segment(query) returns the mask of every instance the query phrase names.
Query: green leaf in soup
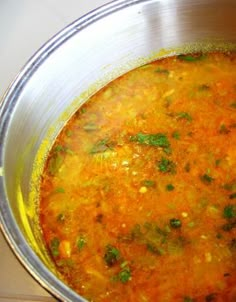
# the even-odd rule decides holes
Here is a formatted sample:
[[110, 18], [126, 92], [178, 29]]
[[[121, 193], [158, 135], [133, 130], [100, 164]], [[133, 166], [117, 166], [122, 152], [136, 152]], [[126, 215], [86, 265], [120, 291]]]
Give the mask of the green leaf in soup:
[[58, 213], [57, 220], [58, 222], [63, 223], [65, 222], [65, 214], [64, 213], [60, 213], [59, 215]]
[[223, 225], [221, 226], [223, 227], [221, 227], [223, 231], [227, 232], [231, 232], [232, 230], [236, 228], [236, 220], [234, 221], [231, 222], [231, 221]]
[[172, 137], [177, 140], [181, 139], [180, 138], [180, 133], [178, 131], [174, 131], [172, 134]]
[[108, 266], [113, 266], [120, 258], [120, 252], [117, 248], [112, 245], [108, 244], [106, 247], [105, 251], [104, 258], [105, 261]]
[[74, 134], [73, 133], [71, 130], [67, 130], [66, 132], [66, 136], [69, 137], [70, 137]]
[[156, 70], [155, 68], [155, 72], [161, 74], [169, 75], [169, 70], [159, 67], [158, 66]]
[[147, 248], [147, 250], [156, 255], [159, 255], [160, 256], [164, 254], [165, 252], [162, 248], [151, 242], [147, 242], [146, 246]]
[[91, 154], [102, 153], [108, 150], [112, 150], [114, 146], [114, 143], [109, 141], [109, 139], [105, 138], [107, 139], [103, 139], [96, 142], [90, 151]]
[[190, 122], [192, 121], [192, 117], [189, 113], [185, 112], [180, 112], [176, 114], [177, 121], [178, 120], [180, 120], [184, 119]]
[[176, 188], [171, 184], [167, 184], [166, 186], [166, 190], [168, 191], [172, 191]]
[[87, 242], [86, 238], [84, 236], [80, 236], [77, 240], [77, 244], [76, 244], [79, 251], [81, 251], [83, 249]]
[[236, 218], [236, 205], [232, 204], [230, 204], [224, 207], [223, 215], [224, 217], [225, 218], [227, 219]]
[[224, 189], [228, 191], [236, 191], [236, 180], [233, 180], [233, 181], [225, 183], [223, 186], [223, 190]]
[[58, 187], [55, 189], [55, 193], [65, 193], [65, 189], [62, 187]]
[[230, 132], [230, 131], [226, 126], [225, 124], [221, 124], [219, 129], [219, 133], [222, 134], [229, 134]]
[[55, 154], [50, 158], [49, 163], [48, 169], [49, 169], [50, 174], [54, 176], [55, 175], [57, 174], [63, 162], [63, 156], [58, 153]]
[[65, 147], [64, 147], [61, 145], [57, 145], [53, 147], [53, 152], [60, 152], [64, 151]]
[[177, 56], [177, 59], [183, 61], [192, 63], [190, 62], [196, 62], [202, 60], [207, 56], [200, 53], [197, 54], [191, 54], [193, 55], [187, 54], [181, 54]]
[[166, 135], [162, 133], [151, 134], [139, 133], [130, 137], [130, 141], [137, 142], [140, 144], [154, 146], [159, 147], [166, 148], [170, 147], [170, 143]]
[[59, 255], [59, 250], [60, 240], [56, 237], [55, 237], [50, 241], [50, 245], [49, 247], [51, 252], [54, 257], [60, 256]]
[[206, 173], [200, 176], [200, 180], [205, 184], [209, 185], [210, 184], [214, 181], [214, 178], [209, 175], [209, 174]]
[[143, 185], [147, 187], [154, 187], [156, 184], [156, 182], [152, 180], [147, 179], [143, 181], [142, 184]]
[[229, 199], [235, 199], [236, 197], [236, 192], [233, 193], [229, 195]]
[[171, 227], [175, 229], [179, 228], [183, 225], [182, 224], [181, 220], [176, 218], [171, 218], [169, 222]]
[[160, 172], [165, 173], [169, 173], [174, 174], [176, 171], [176, 166], [174, 162], [164, 157], [162, 157], [160, 161], [157, 162], [157, 166]]
[[118, 275], [119, 279], [122, 283], [127, 283], [131, 278], [131, 271], [129, 267], [130, 266], [125, 266], [119, 273]]

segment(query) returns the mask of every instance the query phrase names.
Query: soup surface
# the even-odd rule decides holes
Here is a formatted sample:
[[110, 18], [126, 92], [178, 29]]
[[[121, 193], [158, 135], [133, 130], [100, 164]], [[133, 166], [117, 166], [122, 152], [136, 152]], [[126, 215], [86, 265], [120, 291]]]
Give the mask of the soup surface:
[[89, 301], [104, 302], [112, 301], [159, 302], [188, 302], [213, 301], [236, 302], [236, 112], [236, 53], [209, 53], [184, 55], [162, 59], [136, 69], [115, 80], [91, 98], [71, 119], [59, 135], [48, 157], [41, 182], [40, 221], [45, 241], [52, 258], [66, 283]]

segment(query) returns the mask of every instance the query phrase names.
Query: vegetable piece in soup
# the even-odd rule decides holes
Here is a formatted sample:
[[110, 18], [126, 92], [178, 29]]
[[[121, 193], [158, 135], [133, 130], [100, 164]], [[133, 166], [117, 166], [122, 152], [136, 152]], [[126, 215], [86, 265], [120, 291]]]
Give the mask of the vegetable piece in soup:
[[40, 208], [40, 222], [48, 251], [63, 279], [69, 286], [89, 301], [102, 302], [132, 302], [201, 302], [205, 301], [236, 302], [236, 87], [236, 53], [207, 53], [184, 55], [162, 59], [136, 69], [115, 80], [93, 96], [70, 120], [57, 138], [47, 159], [41, 183]]

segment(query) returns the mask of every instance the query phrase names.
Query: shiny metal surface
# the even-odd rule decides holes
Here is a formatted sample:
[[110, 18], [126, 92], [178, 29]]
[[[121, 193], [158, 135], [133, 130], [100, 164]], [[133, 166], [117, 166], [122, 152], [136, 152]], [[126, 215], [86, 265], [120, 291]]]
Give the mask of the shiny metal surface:
[[[142, 62], [142, 58], [150, 58], [151, 54], [156, 53], [163, 48], [179, 47], [187, 43], [201, 42], [206, 44], [210, 41], [227, 42], [236, 43], [236, 0], [126, 0], [118, 0], [102, 7], [79, 19], [59, 33], [37, 52], [33, 58], [28, 62], [7, 92], [1, 104], [0, 111], [0, 139], [1, 143], [0, 154], [0, 223], [6, 237], [12, 248], [21, 261], [38, 281], [58, 298], [65, 301], [85, 301], [60, 281], [57, 276], [50, 271], [51, 267], [42, 255], [45, 251], [41, 247], [40, 240], [35, 218], [37, 213], [32, 213], [29, 196], [31, 192], [30, 182], [34, 163], [37, 152], [50, 127], [57, 124], [49, 139], [53, 140], [71, 114], [93, 93], [115, 77], [135, 67]], [[67, 111], [63, 118], [58, 119], [65, 110]], [[71, 105], [73, 100], [82, 94], [80, 98]], [[40, 249], [35, 248], [37, 242]]]

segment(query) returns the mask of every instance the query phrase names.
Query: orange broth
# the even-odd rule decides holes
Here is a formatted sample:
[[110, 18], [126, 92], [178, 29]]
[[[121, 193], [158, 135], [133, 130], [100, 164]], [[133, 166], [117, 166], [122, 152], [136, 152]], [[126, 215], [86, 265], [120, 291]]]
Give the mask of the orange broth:
[[57, 138], [46, 162], [41, 184], [40, 209], [40, 221], [44, 238], [49, 252], [64, 280], [70, 287], [90, 301], [103, 302], [113, 301], [158, 302], [196, 302], [205, 301], [236, 302], [236, 100], [236, 53], [208, 53], [183, 55], [161, 59], [131, 71], [112, 82], [92, 97], [71, 119]]

